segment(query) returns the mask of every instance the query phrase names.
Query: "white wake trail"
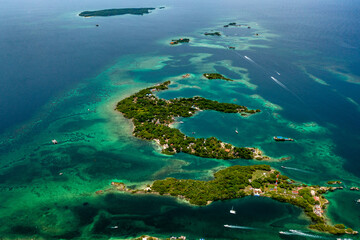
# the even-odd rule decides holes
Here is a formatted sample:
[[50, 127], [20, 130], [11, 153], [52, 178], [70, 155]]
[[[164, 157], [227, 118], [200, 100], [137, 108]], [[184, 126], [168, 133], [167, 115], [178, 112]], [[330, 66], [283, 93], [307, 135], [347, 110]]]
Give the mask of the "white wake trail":
[[229, 225], [224, 225], [224, 227], [228, 228], [241, 229], [252, 230], [256, 230], [256, 228], [249, 227], [243, 226]]

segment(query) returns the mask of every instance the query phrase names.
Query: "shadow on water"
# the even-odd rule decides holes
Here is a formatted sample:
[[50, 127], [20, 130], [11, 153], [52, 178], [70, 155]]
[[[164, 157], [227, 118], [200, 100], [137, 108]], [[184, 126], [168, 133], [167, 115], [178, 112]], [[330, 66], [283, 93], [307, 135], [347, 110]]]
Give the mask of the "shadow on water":
[[[196, 207], [178, 202], [175, 198], [150, 195], [138, 195], [110, 193], [109, 194], [86, 197], [54, 203], [43, 203], [42, 207], [35, 209], [27, 209], [14, 214], [8, 218], [2, 218], [0, 222], [11, 220], [7, 227], [7, 232], [25, 237], [35, 235], [49, 239], [56, 238], [75, 239], [81, 236], [118, 237], [123, 238], [134, 237], [151, 232], [158, 236], [186, 235], [190, 239], [205, 237], [209, 239], [232, 239], [250, 235], [254, 237], [268, 236], [276, 238], [278, 231], [294, 226], [298, 227], [309, 222], [300, 217], [301, 210], [290, 205], [278, 203], [270, 199], [249, 197], [242, 199], [214, 203], [206, 207]], [[231, 229], [223, 226], [227, 224], [234, 226], [242, 226], [244, 227]], [[230, 214], [228, 210], [234, 207], [237, 211], [236, 215]]]

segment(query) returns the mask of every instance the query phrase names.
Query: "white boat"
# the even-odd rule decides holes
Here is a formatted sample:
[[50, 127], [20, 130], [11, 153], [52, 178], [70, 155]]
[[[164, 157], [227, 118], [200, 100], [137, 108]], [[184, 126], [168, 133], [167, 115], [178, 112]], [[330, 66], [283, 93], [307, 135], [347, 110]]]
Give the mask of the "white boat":
[[230, 225], [224, 225], [224, 227], [230, 227]]
[[237, 129], [235, 130], [236, 134], [238, 134], [238, 130]]
[[355, 202], [360, 203], [360, 199], [356, 199], [358, 200]]
[[52, 142], [54, 144], [58, 144], [57, 140], [53, 139]]
[[232, 206], [232, 209], [230, 211], [231, 214], [236, 214], [236, 212], [233, 208]]

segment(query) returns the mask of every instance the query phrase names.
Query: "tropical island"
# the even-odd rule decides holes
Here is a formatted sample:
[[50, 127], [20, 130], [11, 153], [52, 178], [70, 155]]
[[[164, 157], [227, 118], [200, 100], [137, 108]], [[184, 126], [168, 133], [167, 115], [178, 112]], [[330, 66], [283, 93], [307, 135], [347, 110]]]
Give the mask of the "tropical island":
[[118, 102], [116, 109], [123, 114], [125, 118], [131, 119], [134, 125], [133, 136], [147, 140], [154, 140], [162, 149], [162, 153], [172, 155], [181, 152], [207, 158], [226, 159], [236, 159], [241, 158], [246, 159], [267, 160], [271, 158], [263, 155], [259, 149], [252, 147], [237, 147], [221, 141], [214, 137], [206, 138], [197, 138], [185, 135], [178, 129], [170, 127], [175, 121], [175, 117], [191, 117], [197, 112], [203, 110], [212, 110], [227, 113], [239, 113], [246, 116], [260, 112], [260, 110], [251, 110], [244, 106], [230, 103], [221, 103], [200, 97], [184, 98], [178, 98], [167, 100], [159, 98], [153, 93], [167, 89], [171, 82], [168, 81], [149, 88], [144, 89]]
[[94, 17], [99, 16], [103, 17], [112, 16], [129, 14], [134, 15], [140, 15], [149, 14], [150, 12], [150, 10], [154, 10], [156, 8], [122, 8], [120, 9], [109, 9], [93, 11], [84, 11], [79, 14], [79, 16], [84, 17]]
[[185, 200], [192, 204], [200, 206], [207, 205], [215, 201], [241, 198], [247, 196], [257, 196], [268, 197], [278, 201], [288, 203], [303, 209], [306, 215], [311, 219], [312, 223], [309, 228], [323, 232], [334, 234], [357, 234], [358, 232], [346, 227], [342, 224], [331, 225], [327, 223], [327, 219], [324, 214], [324, 210], [329, 202], [323, 195], [330, 189], [328, 187], [310, 186], [296, 182], [267, 165], [237, 166], [229, 167], [219, 171], [214, 174], [214, 179], [209, 181], [203, 181], [197, 180], [168, 178], [164, 180], [157, 180], [143, 189], [127, 189], [124, 183], [111, 182], [112, 188], [107, 191], [125, 191], [131, 193], [154, 194], [174, 196]]
[[327, 184], [331, 185], [342, 184], [342, 182], [338, 180], [334, 181], [328, 181]]
[[205, 73], [202, 75], [206, 78], [211, 80], [212, 79], [219, 79], [227, 81], [234, 81], [234, 80], [227, 78], [222, 75], [218, 73]]
[[219, 32], [211, 32], [209, 33], [208, 32], [204, 33], [205, 36], [209, 36], [207, 35], [212, 36], [221, 36], [221, 33]]
[[232, 26], [237, 27], [245, 26], [246, 27], [249, 29], [252, 28], [246, 24], [237, 24], [236, 22], [232, 22], [223, 26], [226, 27], [224, 28]]
[[186, 43], [190, 42], [190, 39], [186, 38], [181, 38], [179, 39], [171, 40], [170, 44], [172, 45], [176, 45], [180, 43]]

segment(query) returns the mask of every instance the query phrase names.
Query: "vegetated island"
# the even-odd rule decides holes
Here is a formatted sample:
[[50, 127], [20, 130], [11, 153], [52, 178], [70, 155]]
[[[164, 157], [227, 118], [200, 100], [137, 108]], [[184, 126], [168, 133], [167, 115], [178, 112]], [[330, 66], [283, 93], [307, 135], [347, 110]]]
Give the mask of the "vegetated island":
[[109, 9], [93, 11], [84, 11], [79, 14], [79, 16], [84, 17], [94, 17], [99, 16], [103, 17], [112, 16], [129, 14], [134, 15], [140, 15], [149, 14], [150, 12], [150, 10], [154, 10], [156, 8], [122, 8], [120, 9]]
[[303, 209], [306, 215], [311, 219], [312, 223], [309, 227], [312, 229], [333, 234], [357, 234], [358, 232], [346, 227], [342, 224], [331, 225], [326, 222], [328, 220], [324, 214], [324, 210], [329, 202], [323, 195], [331, 189], [329, 187], [311, 186], [295, 182], [268, 165], [253, 165], [251, 166], [232, 166], [219, 171], [214, 174], [214, 179], [209, 181], [203, 181], [197, 180], [168, 178], [164, 180], [157, 180], [144, 189], [136, 190], [128, 189], [123, 183], [115, 182], [111, 183], [112, 187], [106, 191], [124, 191], [132, 193], [147, 193], [174, 196], [188, 201], [189, 203], [200, 206], [207, 205], [214, 201], [240, 198], [251, 195], [256, 196], [268, 197], [278, 201], [292, 204]]
[[219, 79], [227, 81], [234, 81], [234, 80], [227, 78], [222, 75], [218, 73], [205, 73], [202, 75], [206, 78], [211, 80], [212, 79]]
[[186, 38], [181, 38], [179, 39], [171, 40], [170, 44], [172, 45], [176, 45], [180, 43], [189, 43], [190, 41], [190, 39]]
[[252, 28], [246, 24], [238, 24], [235, 22], [234, 22], [224, 25], [225, 28], [230, 26], [239, 27], [245, 26], [246, 27], [249, 29]]
[[211, 33], [205, 32], [204, 35], [209, 36], [207, 35], [212, 36], [221, 36], [221, 33], [219, 32], [209, 32]]
[[260, 112], [260, 110], [250, 110], [244, 106], [228, 103], [221, 103], [200, 97], [184, 98], [177, 98], [168, 100], [160, 99], [152, 93], [168, 89], [170, 80], [156, 86], [144, 89], [118, 102], [116, 109], [122, 113], [126, 118], [131, 119], [134, 125], [133, 133], [135, 137], [148, 140], [155, 140], [162, 148], [162, 153], [172, 155], [176, 153], [182, 152], [206, 158], [227, 159], [236, 159], [240, 158], [247, 159], [267, 160], [271, 158], [262, 155], [262, 152], [258, 148], [244, 147], [238, 147], [222, 142], [214, 137], [206, 138], [197, 138], [185, 135], [178, 129], [169, 127], [175, 122], [175, 117], [192, 117], [197, 111], [204, 110], [213, 110], [226, 113], [239, 113], [246, 116]]
[[334, 181], [328, 181], [327, 184], [331, 185], [342, 184], [342, 182], [338, 180]]

